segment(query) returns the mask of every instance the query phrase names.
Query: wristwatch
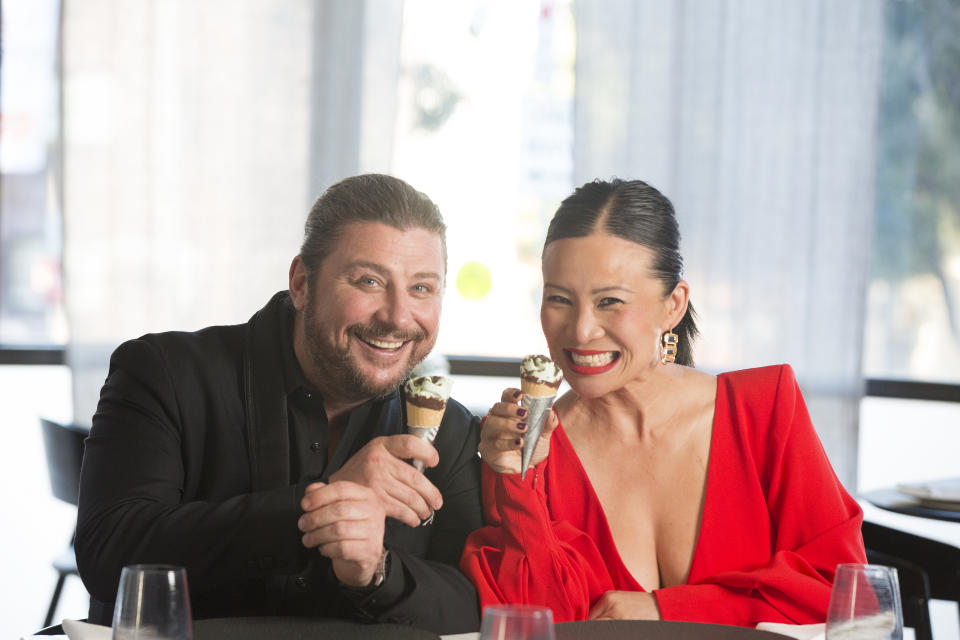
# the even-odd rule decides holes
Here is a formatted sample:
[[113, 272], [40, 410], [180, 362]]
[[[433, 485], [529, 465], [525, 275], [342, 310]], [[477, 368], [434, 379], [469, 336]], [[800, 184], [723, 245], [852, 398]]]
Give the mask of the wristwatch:
[[385, 580], [389, 565], [389, 550], [384, 547], [381, 553], [380, 558], [372, 579], [367, 588], [375, 588], [381, 586]]
[[390, 563], [389, 559], [390, 557], [389, 551], [385, 546], [382, 550], [377, 566], [369, 584], [362, 586], [355, 586], [342, 583], [340, 587], [348, 593], [356, 594], [362, 596], [370, 593], [379, 587], [385, 582]]

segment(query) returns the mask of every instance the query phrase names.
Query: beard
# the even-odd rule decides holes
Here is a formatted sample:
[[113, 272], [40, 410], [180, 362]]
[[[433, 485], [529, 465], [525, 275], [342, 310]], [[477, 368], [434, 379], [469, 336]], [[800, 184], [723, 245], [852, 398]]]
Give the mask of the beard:
[[363, 340], [386, 338], [411, 342], [412, 347], [406, 364], [396, 376], [385, 381], [377, 381], [367, 376], [349, 348], [349, 344], [340, 347], [332, 340], [327, 340], [320, 324], [314, 316], [308, 313], [304, 317], [304, 334], [309, 357], [316, 368], [326, 379], [325, 392], [334, 393], [346, 401], [359, 401], [388, 395], [409, 377], [413, 369], [427, 356], [434, 346], [435, 339], [428, 341], [426, 332], [419, 330], [400, 331], [389, 325], [377, 324], [355, 324], [347, 328], [347, 332]]

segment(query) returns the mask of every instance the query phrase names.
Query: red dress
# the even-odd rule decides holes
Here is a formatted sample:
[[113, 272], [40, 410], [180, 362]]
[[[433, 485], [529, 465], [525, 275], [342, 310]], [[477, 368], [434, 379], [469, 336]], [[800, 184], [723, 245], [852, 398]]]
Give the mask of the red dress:
[[[761, 621], [804, 624], [824, 621], [836, 564], [866, 561], [861, 532], [862, 510], [840, 484], [816, 435], [791, 368], [783, 365], [720, 374], [718, 381], [703, 516], [687, 583], [653, 590], [663, 619], [752, 626]], [[556, 621], [585, 620], [591, 608], [607, 590], [644, 591], [621, 561], [600, 503], [561, 425], [552, 436], [549, 457], [520, 480], [519, 474], [497, 474], [484, 464], [483, 493], [487, 525], [469, 536], [460, 567], [475, 582], [482, 604], [525, 603], [551, 606]]]

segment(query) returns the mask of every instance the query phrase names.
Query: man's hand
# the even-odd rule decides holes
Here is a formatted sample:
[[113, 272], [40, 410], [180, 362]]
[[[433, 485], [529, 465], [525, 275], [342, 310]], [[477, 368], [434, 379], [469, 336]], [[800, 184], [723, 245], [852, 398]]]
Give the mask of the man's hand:
[[366, 487], [351, 482], [343, 481], [331, 484], [313, 483], [307, 487], [301, 506], [305, 512], [298, 521], [298, 527], [303, 533], [302, 542], [306, 548], [316, 548], [323, 555], [331, 559], [334, 572], [341, 583], [353, 586], [367, 586], [371, 581], [378, 566], [383, 547], [385, 520], [385, 512], [376, 494]]
[[433, 446], [412, 435], [396, 435], [374, 438], [355, 454], [336, 472], [329, 477], [330, 482], [348, 481], [369, 488], [375, 493], [387, 516], [394, 518], [414, 528], [431, 516], [432, 511], [442, 507], [442, 497], [439, 490], [406, 460], [415, 459], [422, 461], [426, 467], [436, 466], [439, 461], [439, 455]]
[[608, 591], [602, 596], [592, 608], [588, 616], [588, 620], [619, 619], [644, 620], [660, 620], [661, 618], [655, 596], [648, 592]]

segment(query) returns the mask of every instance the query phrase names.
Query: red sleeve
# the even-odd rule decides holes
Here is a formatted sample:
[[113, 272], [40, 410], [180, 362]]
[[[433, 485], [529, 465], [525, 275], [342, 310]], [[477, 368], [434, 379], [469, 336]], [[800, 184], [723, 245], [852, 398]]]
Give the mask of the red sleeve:
[[[790, 366], [760, 370], [780, 373], [774, 395], [768, 385], [758, 385], [753, 389], [744, 388], [742, 402], [732, 403], [731, 413], [743, 421], [757, 420], [756, 405], [773, 401], [768, 424], [738, 427], [749, 431], [744, 440], [760, 487], [765, 494], [765, 505], [745, 504], [751, 498], [724, 498], [724, 504], [740, 500], [744, 507], [726, 515], [730, 535], [698, 541], [705, 555], [734, 557], [726, 569], [712, 575], [694, 576], [685, 584], [654, 591], [663, 618], [751, 626], [763, 621], [803, 624], [824, 622], [836, 566], [843, 562], [866, 563], [861, 531], [862, 510], [844, 489], [835, 474], [813, 427]], [[766, 562], [736, 566], [736, 557], [748, 554], [744, 547], [771, 545]], [[745, 528], [736, 518], [753, 517], [752, 526]], [[762, 508], [766, 510], [769, 522], [764, 522]], [[718, 452], [711, 452], [711, 465]]]
[[548, 509], [544, 489], [544, 469], [554, 454], [551, 450], [551, 458], [530, 470], [522, 481], [519, 474], [498, 474], [483, 464], [483, 494], [487, 520], [491, 525], [476, 531], [468, 537], [460, 567], [476, 585], [482, 606], [504, 603], [545, 605], [551, 607], [556, 622], [586, 619], [592, 604], [613, 586], [602, 556], [593, 540], [566, 521], [553, 521]]

